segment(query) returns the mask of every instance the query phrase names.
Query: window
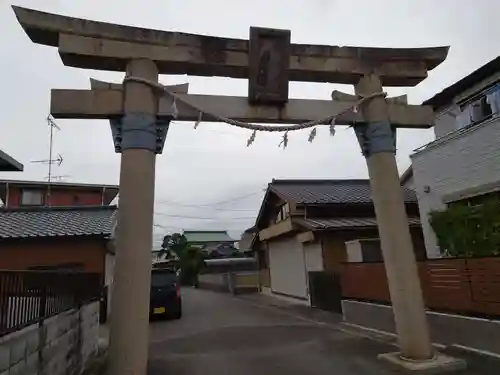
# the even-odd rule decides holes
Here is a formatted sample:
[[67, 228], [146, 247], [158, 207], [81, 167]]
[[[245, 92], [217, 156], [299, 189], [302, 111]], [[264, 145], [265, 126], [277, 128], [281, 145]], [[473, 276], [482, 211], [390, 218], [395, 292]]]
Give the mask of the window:
[[478, 94], [460, 106], [461, 113], [457, 116], [457, 128], [459, 129], [472, 124], [476, 124], [484, 121], [494, 116], [499, 115], [500, 103], [500, 84], [497, 84]]
[[163, 271], [161, 272], [152, 272], [151, 277], [151, 286], [154, 287], [162, 287], [175, 285], [178, 280], [177, 274], [174, 272], [167, 272]]
[[40, 206], [44, 204], [44, 198], [43, 194], [41, 190], [24, 190], [24, 188], [21, 192], [21, 205], [26, 206]]
[[276, 222], [279, 222], [287, 219], [290, 215], [290, 208], [288, 202], [280, 207], [278, 212]]

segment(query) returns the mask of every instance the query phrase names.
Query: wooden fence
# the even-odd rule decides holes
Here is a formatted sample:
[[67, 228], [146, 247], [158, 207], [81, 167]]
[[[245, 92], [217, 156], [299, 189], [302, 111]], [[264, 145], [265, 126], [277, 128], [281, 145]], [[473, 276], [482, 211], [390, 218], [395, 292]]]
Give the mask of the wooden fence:
[[[432, 310], [455, 312], [476, 315], [493, 315], [500, 316], [500, 257], [488, 257], [490, 258], [450, 259], [436, 259], [418, 263], [419, 274], [426, 306]], [[384, 265], [381, 261], [376, 263], [345, 263], [342, 268], [341, 276], [342, 298], [379, 302], [390, 302], [390, 298]]]

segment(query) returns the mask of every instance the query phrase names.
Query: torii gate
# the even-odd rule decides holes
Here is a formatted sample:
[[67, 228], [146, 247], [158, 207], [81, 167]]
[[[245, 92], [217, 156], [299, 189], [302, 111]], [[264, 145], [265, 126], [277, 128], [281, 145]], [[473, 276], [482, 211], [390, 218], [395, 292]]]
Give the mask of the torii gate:
[[[20, 24], [33, 42], [57, 48], [64, 64], [71, 67], [127, 72], [123, 85], [94, 82], [91, 90], [51, 90], [51, 114], [56, 118], [110, 119], [116, 151], [121, 153], [119, 217], [110, 336], [110, 375], [142, 375], [146, 371], [148, 340], [148, 317], [156, 154], [162, 151], [169, 123], [173, 116], [182, 121], [226, 121], [238, 126], [245, 122], [299, 124], [309, 121], [303, 128], [318, 124], [328, 124], [333, 118], [338, 124], [353, 125], [367, 163], [401, 352], [387, 356], [389, 360], [413, 363], [435, 359], [431, 345], [415, 258], [413, 251], [395, 157], [395, 128], [427, 128], [432, 126], [434, 118], [432, 109], [424, 106], [407, 105], [405, 97], [385, 99], [382, 86], [414, 86], [426, 78], [428, 72], [445, 60], [449, 47], [405, 49], [347, 47], [290, 44], [290, 31], [258, 28], [251, 28], [249, 40], [222, 38], [137, 28], [61, 16], [13, 6], [14, 11]], [[202, 76], [220, 76], [249, 79], [249, 98], [225, 96], [188, 95], [187, 84], [163, 88], [158, 84], [158, 74], [184, 74]], [[356, 96], [333, 92], [331, 100], [288, 99], [288, 81], [331, 82], [355, 85]], [[168, 95], [158, 95], [158, 90], [166, 90]], [[246, 127], [255, 131], [263, 128]]]

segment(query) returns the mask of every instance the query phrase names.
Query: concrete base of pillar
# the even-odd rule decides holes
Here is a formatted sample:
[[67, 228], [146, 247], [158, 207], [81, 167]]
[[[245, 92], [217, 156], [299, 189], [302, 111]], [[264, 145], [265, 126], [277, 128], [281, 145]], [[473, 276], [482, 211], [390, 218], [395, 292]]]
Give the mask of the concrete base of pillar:
[[436, 356], [430, 360], [415, 361], [402, 358], [399, 352], [395, 352], [393, 353], [379, 354], [378, 359], [385, 361], [397, 369], [401, 369], [413, 372], [415, 373], [428, 375], [445, 373], [463, 370], [466, 370], [466, 362], [462, 359], [456, 358], [436, 352]]

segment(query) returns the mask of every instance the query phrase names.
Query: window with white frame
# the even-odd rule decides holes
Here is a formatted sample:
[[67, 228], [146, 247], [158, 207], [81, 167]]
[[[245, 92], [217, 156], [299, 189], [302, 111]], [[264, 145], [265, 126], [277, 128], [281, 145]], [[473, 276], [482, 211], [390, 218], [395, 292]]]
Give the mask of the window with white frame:
[[43, 191], [39, 190], [23, 189], [21, 192], [21, 205], [26, 206], [39, 206], [43, 205], [44, 201]]
[[280, 206], [279, 210], [277, 214], [276, 222], [279, 222], [287, 219], [290, 215], [290, 207], [288, 203], [286, 203], [281, 206]]

